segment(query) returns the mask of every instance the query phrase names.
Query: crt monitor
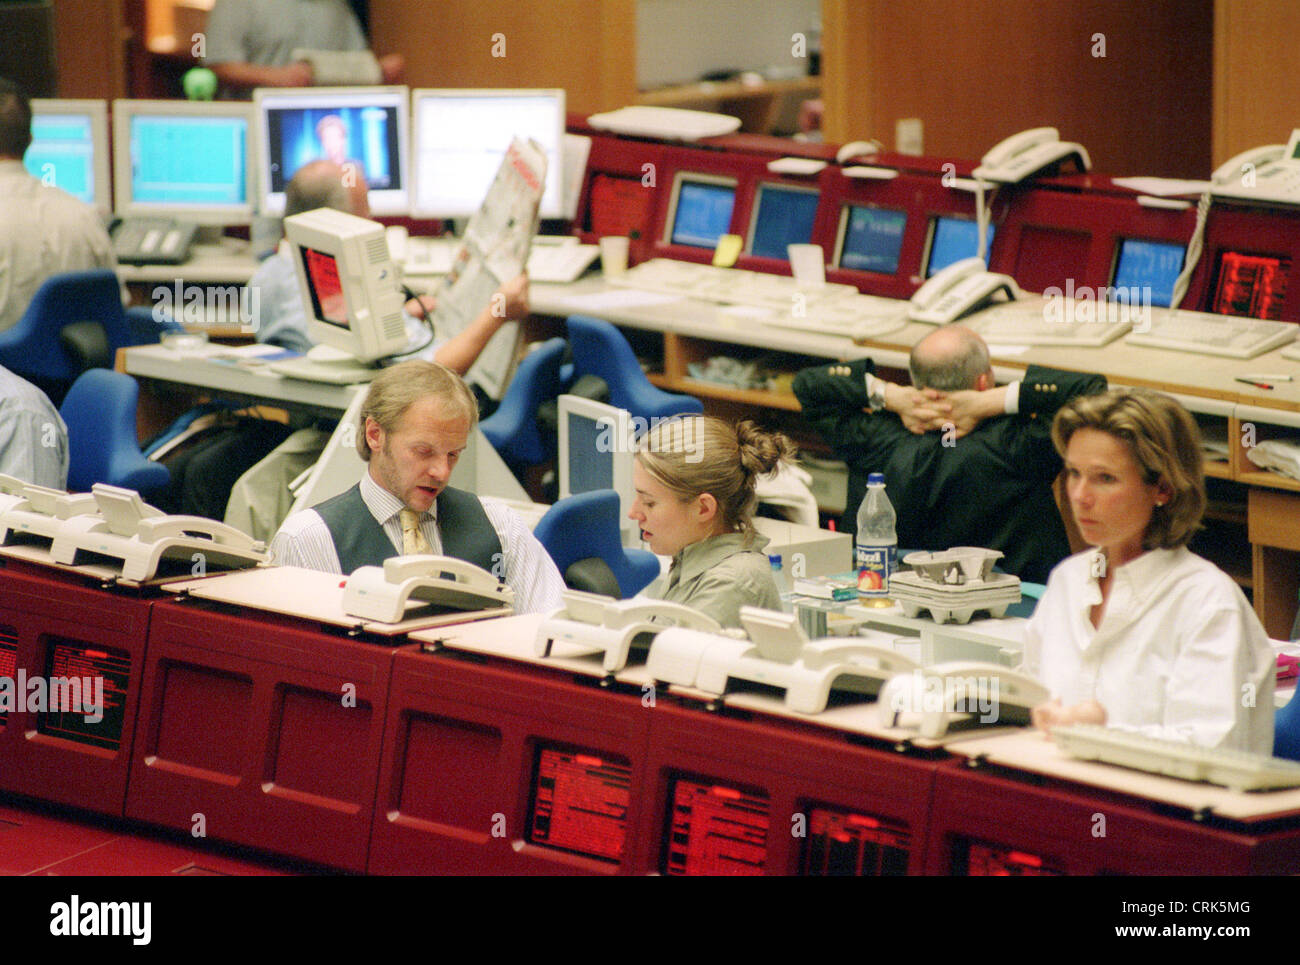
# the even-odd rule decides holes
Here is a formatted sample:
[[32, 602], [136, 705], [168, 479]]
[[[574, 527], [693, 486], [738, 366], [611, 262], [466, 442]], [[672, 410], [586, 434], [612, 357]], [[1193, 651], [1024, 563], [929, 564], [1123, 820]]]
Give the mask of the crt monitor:
[[693, 173], [679, 172], [674, 179], [663, 241], [668, 244], [715, 249], [720, 237], [730, 231], [737, 184], [736, 179]]
[[1125, 291], [1130, 304], [1146, 303], [1159, 307], [1167, 307], [1171, 304], [1174, 285], [1182, 269], [1186, 246], [1178, 243], [1128, 238], [1120, 241], [1111, 282], [1113, 289]]
[[757, 256], [787, 260], [789, 244], [806, 244], [811, 242], [819, 195], [815, 189], [763, 182], [759, 187], [752, 214], [749, 236], [749, 254]]
[[420, 218], [464, 218], [478, 212], [514, 136], [529, 138], [539, 143], [547, 158], [547, 174], [539, 211], [541, 218], [563, 218], [563, 143], [565, 119], [565, 92], [561, 89], [417, 89], [412, 94], [414, 131], [414, 201], [411, 213]]
[[308, 161], [332, 159], [369, 187], [369, 207], [375, 215], [406, 215], [410, 206], [407, 163], [409, 90], [403, 86], [364, 88], [257, 89], [254, 95], [259, 150], [260, 206], [262, 214], [279, 215], [285, 210], [284, 190], [294, 173]]
[[[936, 216], [931, 223], [925, 261], [925, 277], [930, 277], [957, 261], [976, 256], [978, 248], [978, 229], [975, 220], [946, 216]], [[995, 230], [991, 223], [987, 230], [985, 254], [985, 263], [989, 262]]]
[[308, 335], [318, 344], [329, 346], [365, 362], [371, 362], [406, 351], [408, 345], [398, 273], [389, 255], [383, 225], [326, 207], [285, 218], [285, 230], [308, 321]]
[[250, 105], [240, 103], [173, 101], [117, 100], [113, 102], [115, 209], [121, 216], [146, 215], [181, 218], [205, 225], [247, 224], [253, 218], [253, 180], [250, 152], [252, 117]]
[[847, 204], [841, 212], [836, 249], [836, 263], [839, 268], [893, 275], [897, 272], [907, 215], [905, 211]]
[[565, 394], [558, 397], [558, 454], [560, 498], [601, 489], [614, 489], [620, 497], [620, 523], [625, 545], [637, 536], [636, 524], [627, 518], [634, 496], [632, 471], [635, 449], [632, 418], [627, 410], [581, 397]]
[[61, 188], [106, 215], [112, 211], [111, 195], [107, 103], [101, 100], [33, 99], [31, 103], [33, 140], [23, 158], [25, 169], [45, 183]]

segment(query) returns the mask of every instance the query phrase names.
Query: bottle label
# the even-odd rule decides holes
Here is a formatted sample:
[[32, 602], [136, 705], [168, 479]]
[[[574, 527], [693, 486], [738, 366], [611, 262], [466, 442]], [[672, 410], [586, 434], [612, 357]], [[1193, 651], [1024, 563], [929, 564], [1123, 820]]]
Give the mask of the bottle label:
[[858, 577], [859, 597], [882, 598], [888, 597], [890, 576], [894, 572], [896, 564], [896, 545], [889, 546], [859, 544], [855, 545], [855, 561]]

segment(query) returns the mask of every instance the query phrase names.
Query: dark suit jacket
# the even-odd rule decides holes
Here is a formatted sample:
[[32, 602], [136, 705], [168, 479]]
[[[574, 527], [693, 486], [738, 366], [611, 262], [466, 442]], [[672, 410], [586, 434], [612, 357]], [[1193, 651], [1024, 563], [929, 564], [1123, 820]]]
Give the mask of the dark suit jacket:
[[896, 512], [899, 548], [941, 550], [956, 546], [981, 546], [1003, 551], [1000, 568], [1033, 582], [1045, 582], [1052, 567], [1070, 552], [1067, 539], [1050, 485], [1063, 466], [1050, 440], [1051, 421], [1056, 411], [1072, 397], [1106, 390], [1104, 377], [1030, 366], [1021, 381], [1018, 415], [992, 418], [981, 422], [971, 433], [944, 446], [944, 433], [911, 434], [895, 413], [864, 411], [868, 403], [864, 375], [875, 370], [870, 358], [806, 369], [797, 374], [792, 387], [809, 422], [850, 466], [850, 479], [843, 530], [852, 533], [869, 472], [884, 472], [887, 493]]

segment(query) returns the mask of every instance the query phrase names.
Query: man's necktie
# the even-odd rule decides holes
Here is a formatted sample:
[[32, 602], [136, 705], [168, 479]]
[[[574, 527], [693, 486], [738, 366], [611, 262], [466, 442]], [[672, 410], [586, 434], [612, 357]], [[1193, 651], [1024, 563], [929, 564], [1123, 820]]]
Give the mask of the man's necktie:
[[426, 554], [430, 553], [430, 547], [420, 527], [420, 514], [405, 508], [400, 511], [403, 543], [403, 555]]

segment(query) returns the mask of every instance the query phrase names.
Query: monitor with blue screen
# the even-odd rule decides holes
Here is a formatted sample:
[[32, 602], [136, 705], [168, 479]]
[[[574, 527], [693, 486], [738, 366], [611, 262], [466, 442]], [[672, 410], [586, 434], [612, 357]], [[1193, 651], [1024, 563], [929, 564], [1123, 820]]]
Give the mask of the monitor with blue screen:
[[251, 108], [246, 103], [118, 100], [113, 103], [115, 202], [116, 212], [126, 216], [152, 215], [185, 219], [205, 225], [227, 225], [251, 222], [254, 206], [252, 165], [250, 160]]
[[260, 163], [260, 207], [262, 214], [275, 215], [284, 211], [284, 189], [300, 167], [313, 160], [333, 160], [369, 186], [369, 207], [374, 214], [408, 214], [410, 204], [407, 169], [409, 90], [404, 87], [361, 88], [258, 89], [254, 95]]
[[892, 274], [897, 272], [907, 215], [905, 211], [850, 205], [842, 210], [838, 247], [838, 268]]
[[635, 541], [638, 535], [635, 523], [627, 518], [634, 496], [632, 473], [635, 450], [632, 419], [627, 410], [581, 397], [566, 394], [558, 397], [558, 442], [559, 494], [561, 498], [594, 490], [613, 489], [620, 495], [620, 525], [625, 546]]
[[679, 173], [674, 182], [665, 232], [664, 243], [711, 249], [716, 248], [719, 238], [730, 231], [736, 191], [736, 180], [698, 174]]
[[[975, 220], [944, 216], [936, 216], [932, 221], [925, 265], [925, 277], [929, 277], [956, 262], [977, 255], [978, 231]], [[990, 224], [987, 230], [987, 243], [984, 257], [987, 265], [989, 260], [995, 232], [994, 226]]]
[[750, 245], [749, 254], [784, 260], [788, 259], [788, 244], [810, 244], [820, 195], [816, 190], [768, 183], [760, 185], [754, 209], [749, 237]]
[[67, 100], [32, 99], [32, 141], [23, 158], [25, 169], [45, 183], [61, 188], [106, 215], [112, 210], [109, 168], [109, 144], [107, 128], [107, 103], [100, 100]]
[[1171, 303], [1174, 284], [1182, 268], [1187, 246], [1177, 243], [1128, 238], [1121, 240], [1111, 284], [1115, 290], [1127, 290], [1130, 304], [1147, 303], [1159, 307], [1168, 307]]

